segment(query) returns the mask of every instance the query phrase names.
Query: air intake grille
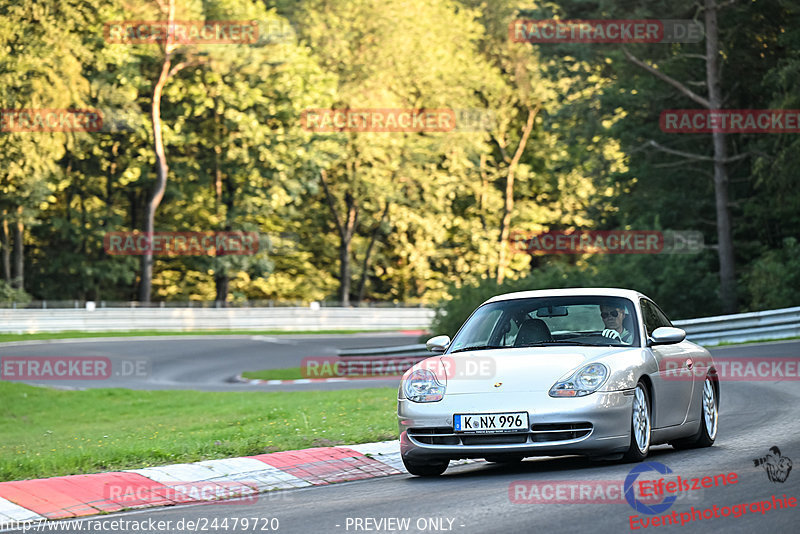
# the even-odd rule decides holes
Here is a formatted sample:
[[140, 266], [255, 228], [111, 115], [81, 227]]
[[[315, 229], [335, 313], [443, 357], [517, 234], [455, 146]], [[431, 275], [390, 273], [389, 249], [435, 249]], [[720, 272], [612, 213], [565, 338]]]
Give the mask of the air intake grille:
[[535, 443], [543, 442], [572, 440], [585, 437], [592, 431], [593, 427], [591, 423], [586, 422], [584, 423], [567, 423], [545, 424], [535, 424], [531, 426], [531, 441]]

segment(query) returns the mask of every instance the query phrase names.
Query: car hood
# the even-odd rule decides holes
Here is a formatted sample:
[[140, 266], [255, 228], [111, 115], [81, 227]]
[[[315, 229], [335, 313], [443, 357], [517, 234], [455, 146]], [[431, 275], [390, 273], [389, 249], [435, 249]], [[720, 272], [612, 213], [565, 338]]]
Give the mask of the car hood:
[[[474, 393], [546, 392], [560, 379], [586, 362], [621, 353], [638, 352], [637, 348], [560, 346], [562, 347], [544, 347], [512, 348], [469, 352], [443, 355], [441, 358], [447, 375], [446, 395]], [[613, 373], [614, 369], [609, 365], [609, 372]], [[603, 363], [609, 364], [608, 360], [604, 358]]]

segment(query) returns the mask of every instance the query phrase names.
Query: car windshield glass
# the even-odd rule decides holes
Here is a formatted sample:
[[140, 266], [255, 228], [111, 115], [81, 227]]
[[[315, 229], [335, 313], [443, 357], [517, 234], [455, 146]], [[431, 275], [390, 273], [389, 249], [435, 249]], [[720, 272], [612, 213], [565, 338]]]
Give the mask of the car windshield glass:
[[490, 303], [480, 307], [466, 322], [451, 344], [450, 352], [487, 349], [533, 347], [566, 345], [617, 346], [635, 346], [639, 344], [638, 330], [635, 326], [638, 322], [634, 306], [630, 300], [619, 297], [585, 296], [549, 297], [507, 300]]

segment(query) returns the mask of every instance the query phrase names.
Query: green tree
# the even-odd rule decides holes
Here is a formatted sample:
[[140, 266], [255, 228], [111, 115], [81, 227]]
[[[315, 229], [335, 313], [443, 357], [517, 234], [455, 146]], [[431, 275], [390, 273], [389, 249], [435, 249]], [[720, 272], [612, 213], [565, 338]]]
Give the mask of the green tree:
[[[0, 5], [0, 82], [0, 110], [62, 109], [86, 107], [89, 83], [81, 74], [81, 64], [88, 59], [87, 49], [80, 37], [80, 29], [94, 17], [91, 7], [81, 1], [25, 1]], [[51, 199], [49, 179], [62, 173], [57, 164], [69, 143], [86, 135], [81, 133], [16, 131], [12, 116], [9, 122], [8, 130], [0, 135], [0, 244], [2, 248], [2, 278], [18, 289], [24, 289], [26, 228], [38, 224], [40, 210]]]
[[[300, 32], [318, 55], [323, 68], [335, 74], [338, 84], [333, 103], [335, 108], [449, 108], [468, 107], [475, 102], [471, 88], [480, 81], [483, 64], [475, 54], [474, 42], [480, 29], [471, 11], [458, 9], [455, 3], [418, 0], [411, 6], [367, 0], [351, 0], [334, 4], [316, 1], [305, 2], [297, 18], [305, 22]], [[364, 256], [362, 266], [368, 270], [376, 239], [388, 240], [389, 234], [407, 227], [402, 206], [409, 189], [427, 189], [443, 175], [448, 155], [441, 150], [448, 141], [448, 135], [417, 133], [370, 133], [318, 134], [327, 141], [322, 149], [327, 155], [314, 162], [338, 244], [339, 301], [348, 306], [351, 297], [353, 246], [356, 241]], [[393, 269], [387, 265], [382, 271], [388, 275]], [[416, 233], [412, 240], [421, 239], [424, 233]], [[414, 292], [424, 292], [424, 287], [417, 287]]]

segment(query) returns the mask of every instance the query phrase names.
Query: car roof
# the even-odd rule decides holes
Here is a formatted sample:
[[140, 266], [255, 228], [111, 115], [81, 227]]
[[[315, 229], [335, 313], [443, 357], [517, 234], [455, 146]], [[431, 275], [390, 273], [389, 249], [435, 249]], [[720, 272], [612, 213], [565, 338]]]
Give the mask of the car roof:
[[498, 295], [486, 300], [483, 304], [493, 302], [518, 299], [548, 297], [565, 296], [589, 296], [622, 297], [636, 302], [641, 298], [648, 298], [647, 296], [635, 290], [616, 288], [570, 288], [566, 289], [553, 289], [522, 291]]

